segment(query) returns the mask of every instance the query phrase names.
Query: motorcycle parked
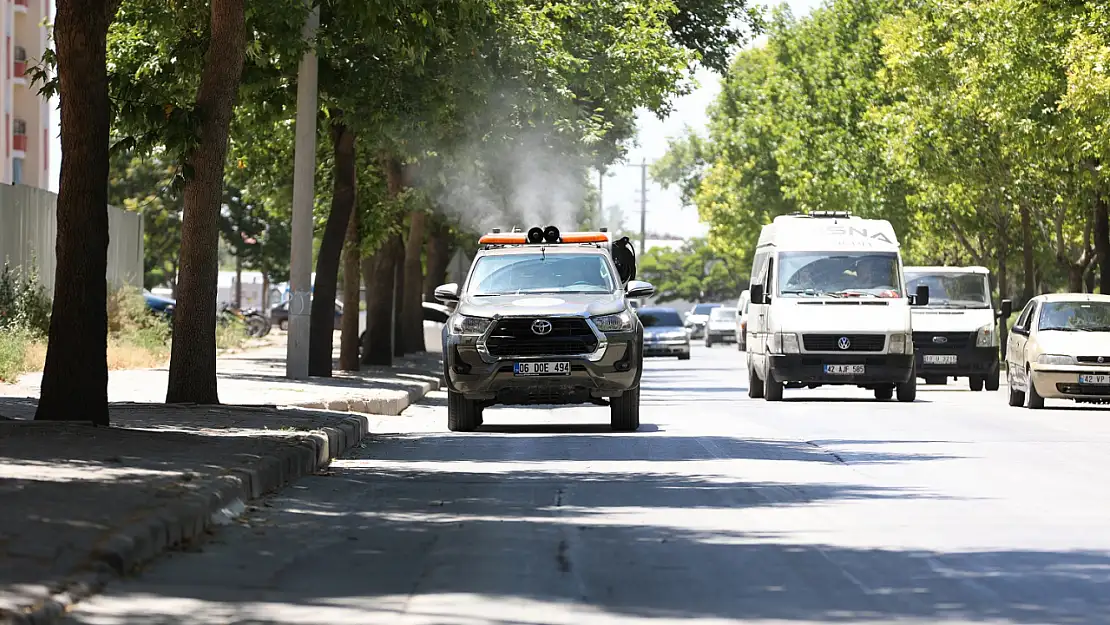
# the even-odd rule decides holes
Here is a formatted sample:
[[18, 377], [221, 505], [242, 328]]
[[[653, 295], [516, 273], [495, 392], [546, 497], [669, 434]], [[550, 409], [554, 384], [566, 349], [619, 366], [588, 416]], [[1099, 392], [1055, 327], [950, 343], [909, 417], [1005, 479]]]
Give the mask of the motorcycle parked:
[[268, 318], [255, 308], [249, 308], [242, 310], [237, 309], [226, 303], [220, 305], [217, 315], [220, 325], [226, 325], [237, 319], [245, 325], [247, 335], [253, 338], [262, 338], [271, 332], [272, 326]]

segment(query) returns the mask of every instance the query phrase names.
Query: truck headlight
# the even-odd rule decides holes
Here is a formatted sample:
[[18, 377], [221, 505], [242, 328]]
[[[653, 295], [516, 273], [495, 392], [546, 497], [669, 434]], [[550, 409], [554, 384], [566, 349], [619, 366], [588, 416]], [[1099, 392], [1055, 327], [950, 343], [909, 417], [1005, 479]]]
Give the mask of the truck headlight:
[[795, 354], [800, 353], [800, 348], [797, 334], [793, 333], [783, 333], [777, 332], [771, 334], [771, 339], [770, 352], [780, 354]]
[[893, 334], [889, 336], [888, 352], [892, 354], [906, 354], [906, 347], [907, 343], [905, 334], [898, 333], [900, 334]]
[[632, 314], [627, 310], [620, 313], [616, 314], [593, 317], [593, 322], [601, 332], [615, 332], [628, 331], [632, 329]]
[[998, 345], [998, 338], [993, 324], [988, 324], [978, 329], [976, 336], [976, 347], [994, 347]]
[[1037, 359], [1037, 364], [1048, 365], [1073, 365], [1077, 363], [1074, 357], [1066, 355], [1048, 354], [1042, 354]]
[[459, 315], [455, 315], [452, 319], [450, 324], [451, 332], [456, 335], [465, 336], [479, 336], [485, 333], [489, 329], [492, 319], [487, 318]]

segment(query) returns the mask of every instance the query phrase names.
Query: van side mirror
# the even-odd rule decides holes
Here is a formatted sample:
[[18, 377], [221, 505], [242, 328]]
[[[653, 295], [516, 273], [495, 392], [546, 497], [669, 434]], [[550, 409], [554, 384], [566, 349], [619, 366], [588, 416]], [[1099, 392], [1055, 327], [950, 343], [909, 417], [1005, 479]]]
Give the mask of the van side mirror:
[[998, 313], [998, 317], [1003, 320], [1008, 319], [1012, 312], [1012, 301], [1008, 299], [1003, 299], [1000, 303], [1000, 309]]
[[635, 280], [630, 280], [628, 283], [626, 293], [626, 298], [644, 298], [651, 297], [655, 291], [655, 287], [651, 284], [643, 281]]
[[434, 298], [443, 302], [457, 302], [459, 298], [458, 290], [459, 288], [457, 283], [449, 283], [436, 287], [434, 294]]
[[762, 284], [753, 284], [750, 288], [750, 302], [758, 304], [766, 304], [764, 290]]
[[916, 292], [909, 304], [917, 306], [924, 306], [929, 303], [930, 297], [929, 287], [926, 285], [920, 285], [916, 288]]

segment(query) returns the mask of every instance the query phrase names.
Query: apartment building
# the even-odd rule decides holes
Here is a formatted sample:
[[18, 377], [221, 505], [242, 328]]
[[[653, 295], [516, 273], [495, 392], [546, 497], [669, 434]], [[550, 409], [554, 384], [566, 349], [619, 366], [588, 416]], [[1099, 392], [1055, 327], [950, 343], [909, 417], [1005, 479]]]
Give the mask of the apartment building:
[[39, 62], [48, 44], [48, 31], [46, 26], [51, 18], [52, 0], [0, 0], [0, 16], [6, 41], [0, 49], [0, 96], [3, 108], [3, 133], [0, 137], [0, 184], [18, 184], [47, 189], [50, 181], [50, 110], [48, 101], [38, 95], [38, 88], [24, 72]]

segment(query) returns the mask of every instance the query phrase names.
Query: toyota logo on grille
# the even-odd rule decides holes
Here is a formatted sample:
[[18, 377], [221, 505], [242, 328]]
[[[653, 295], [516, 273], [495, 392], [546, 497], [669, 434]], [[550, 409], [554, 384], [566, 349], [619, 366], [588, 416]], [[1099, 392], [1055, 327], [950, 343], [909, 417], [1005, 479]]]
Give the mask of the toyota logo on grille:
[[943, 336], [935, 336], [932, 338], [932, 342], [939, 344], [944, 344], [948, 342], [947, 338]]
[[539, 319], [534, 321], [531, 327], [534, 334], [539, 335], [544, 335], [548, 334], [552, 331], [553, 327], [551, 322], [543, 319]]
[[842, 350], [847, 350], [852, 345], [848, 337], [840, 337], [838, 343], [838, 347]]

